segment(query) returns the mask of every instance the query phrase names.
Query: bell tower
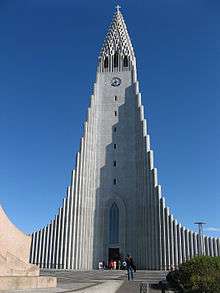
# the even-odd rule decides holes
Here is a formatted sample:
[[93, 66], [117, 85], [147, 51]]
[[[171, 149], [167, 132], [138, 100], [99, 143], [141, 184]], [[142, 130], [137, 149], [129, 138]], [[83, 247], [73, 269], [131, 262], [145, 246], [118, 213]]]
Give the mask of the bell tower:
[[136, 61], [134, 52], [130, 38], [122, 15], [120, 11], [120, 7], [118, 4], [115, 9], [117, 9], [115, 13], [107, 34], [102, 48], [100, 53], [98, 71], [101, 72], [115, 72], [126, 71], [131, 70], [132, 67], [136, 67]]
[[[137, 78], [136, 59], [129, 35], [122, 15], [118, 6], [100, 52], [98, 61], [97, 76], [94, 95], [96, 100], [98, 122], [97, 126], [96, 165], [96, 177], [98, 181], [96, 192], [95, 224], [94, 229], [94, 264], [99, 260], [109, 261], [115, 255], [119, 254], [125, 256], [129, 251], [140, 265], [146, 254], [146, 250], [140, 251], [144, 245], [141, 233], [146, 234], [146, 224], [143, 220], [143, 209], [146, 204], [146, 177], [141, 176], [146, 168], [146, 160], [141, 160], [146, 154], [146, 150], [144, 145], [143, 126], [143, 109], [141, 104]], [[138, 230], [141, 222], [142, 231]], [[119, 237], [113, 237], [117, 232]], [[112, 239], [117, 239], [116, 243]]]

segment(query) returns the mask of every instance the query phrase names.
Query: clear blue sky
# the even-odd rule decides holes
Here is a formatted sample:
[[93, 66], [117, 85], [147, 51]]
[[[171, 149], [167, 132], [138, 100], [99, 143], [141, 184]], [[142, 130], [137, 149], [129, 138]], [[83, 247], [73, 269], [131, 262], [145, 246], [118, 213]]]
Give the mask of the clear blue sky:
[[[0, 197], [0, 201], [9, 216], [17, 226], [28, 233], [45, 225], [52, 219], [60, 205], [68, 184], [78, 148], [89, 100], [95, 80], [97, 57], [117, 3], [113, 1], [84, 1], [20, 0], [14, 1], [0, 0]], [[220, 193], [219, 189], [220, 151], [220, 75], [220, 0], [127, 0], [118, 2], [121, 6], [135, 50], [138, 64], [140, 85], [151, 137], [151, 142], [155, 155], [155, 161], [166, 202], [177, 219], [189, 228], [194, 228], [193, 221], [204, 220], [208, 222], [207, 227], [219, 230], [215, 232], [207, 231], [208, 235], [220, 236]]]

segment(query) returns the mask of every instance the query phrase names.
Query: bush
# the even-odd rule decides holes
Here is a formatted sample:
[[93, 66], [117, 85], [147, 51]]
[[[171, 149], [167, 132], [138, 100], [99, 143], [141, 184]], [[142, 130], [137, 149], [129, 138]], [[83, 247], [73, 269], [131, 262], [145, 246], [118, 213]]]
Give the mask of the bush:
[[170, 286], [175, 289], [179, 292], [196, 292], [215, 293], [220, 292], [220, 257], [198, 256], [180, 265], [178, 269], [170, 272], [167, 276], [167, 280]]

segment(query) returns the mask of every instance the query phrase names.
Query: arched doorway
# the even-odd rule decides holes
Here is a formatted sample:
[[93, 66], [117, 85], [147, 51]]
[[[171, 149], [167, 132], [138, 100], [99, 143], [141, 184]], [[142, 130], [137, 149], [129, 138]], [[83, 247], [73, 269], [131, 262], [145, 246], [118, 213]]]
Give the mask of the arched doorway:
[[109, 264], [111, 258], [115, 259], [115, 257], [124, 256], [126, 251], [125, 245], [126, 225], [126, 207], [124, 202], [122, 198], [116, 195], [114, 195], [106, 200], [104, 205], [105, 205], [104, 228], [103, 234], [104, 238], [104, 251], [103, 256], [98, 257], [104, 260], [105, 264]]
[[109, 210], [109, 244], [108, 255], [108, 259], [110, 266], [110, 268], [113, 264], [113, 261], [116, 267], [114, 268], [118, 268], [118, 262], [120, 258], [120, 253], [119, 248], [120, 250], [119, 235], [119, 217], [120, 217], [119, 213], [119, 209], [116, 203], [114, 202], [111, 206]]

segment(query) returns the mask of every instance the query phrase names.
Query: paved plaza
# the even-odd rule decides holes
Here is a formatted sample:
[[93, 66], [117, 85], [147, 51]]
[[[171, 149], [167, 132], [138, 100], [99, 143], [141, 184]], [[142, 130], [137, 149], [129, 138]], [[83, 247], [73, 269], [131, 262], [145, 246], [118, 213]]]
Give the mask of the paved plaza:
[[[15, 290], [5, 291], [3, 292], [17, 293], [21, 292], [36, 293], [57, 293], [61, 292], [66, 293], [79, 292], [90, 293], [131, 293], [140, 292], [140, 286], [141, 282], [152, 283], [158, 283], [160, 280], [165, 278], [166, 273], [158, 271], [138, 271], [135, 273], [135, 277], [134, 281], [127, 282], [127, 278], [126, 271], [120, 271], [116, 270], [108, 271], [89, 271], [85, 272], [75, 271], [55, 271], [50, 270], [46, 271], [41, 271], [41, 275], [54, 276], [58, 277], [58, 283], [57, 288], [53, 289], [41, 289]], [[160, 292], [149, 288], [149, 293]]]

